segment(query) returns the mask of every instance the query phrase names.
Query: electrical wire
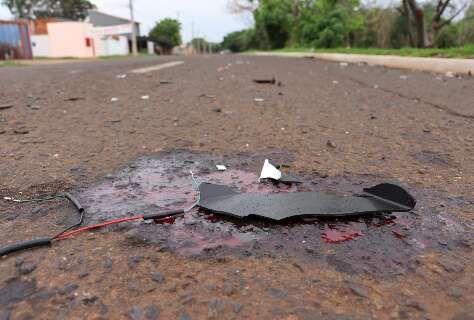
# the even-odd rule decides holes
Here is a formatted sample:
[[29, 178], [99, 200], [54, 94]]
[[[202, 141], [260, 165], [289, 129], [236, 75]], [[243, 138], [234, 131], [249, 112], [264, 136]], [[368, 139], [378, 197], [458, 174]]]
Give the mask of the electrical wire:
[[0, 248], [0, 256], [27, 249], [49, 245], [54, 241], [65, 239], [82, 232], [120, 223], [143, 219], [148, 220], [152, 219], [157, 222], [163, 222], [175, 217], [183, 215], [193, 209], [199, 204], [201, 196], [199, 189], [199, 185], [192, 171], [190, 171], [193, 184], [194, 187], [198, 192], [197, 200], [188, 208], [175, 210], [169, 210], [151, 214], [144, 215], [139, 215], [131, 217], [120, 218], [93, 225], [78, 228], [83, 222], [86, 211], [75, 197], [68, 193], [55, 195], [43, 198], [29, 199], [16, 199], [9, 197], [4, 197], [5, 200], [21, 203], [47, 201], [62, 198], [68, 199], [76, 208], [80, 215], [79, 220], [75, 223], [52, 237], [25, 241], [20, 243], [17, 243]]
[[[132, 217], [120, 218], [93, 225], [88, 226], [71, 231], [62, 233], [58, 235], [55, 239], [62, 240], [70, 237], [76, 234], [86, 231], [101, 228], [107, 226], [121, 223], [126, 222], [133, 221], [147, 218], [143, 215], [138, 215]], [[199, 204], [200, 200], [199, 184], [194, 175], [192, 171], [190, 171], [191, 177], [193, 184], [194, 188], [198, 191], [198, 195], [197, 199], [190, 207], [183, 209], [181, 213], [176, 214], [158, 218], [159, 219], [152, 219], [157, 222], [161, 221], [165, 221], [172, 217], [177, 217], [175, 216], [181, 215], [190, 211], [196, 207]], [[175, 211], [178, 212], [179, 210]]]

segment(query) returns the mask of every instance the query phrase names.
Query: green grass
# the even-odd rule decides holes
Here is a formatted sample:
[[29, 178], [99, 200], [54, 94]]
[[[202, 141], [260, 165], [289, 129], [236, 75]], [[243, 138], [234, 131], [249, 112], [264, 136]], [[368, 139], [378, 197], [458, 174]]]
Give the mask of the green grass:
[[292, 52], [315, 53], [334, 53], [357, 54], [380, 55], [395, 55], [402, 56], [425, 57], [457, 58], [474, 58], [474, 45], [468, 45], [468, 46], [440, 49], [429, 48], [425, 49], [409, 48], [393, 49], [371, 48], [337, 48], [329, 49], [291, 48], [287, 48], [276, 50], [274, 52]]
[[11, 61], [0, 61], [0, 67], [10, 67], [17, 66], [21, 66], [23, 65], [17, 62]]

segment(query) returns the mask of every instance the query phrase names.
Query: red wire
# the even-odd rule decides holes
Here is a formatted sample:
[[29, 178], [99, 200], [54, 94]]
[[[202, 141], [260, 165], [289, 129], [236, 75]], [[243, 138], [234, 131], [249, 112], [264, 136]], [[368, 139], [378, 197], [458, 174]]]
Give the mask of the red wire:
[[72, 236], [78, 233], [85, 231], [104, 227], [106, 226], [120, 223], [130, 221], [141, 219], [143, 218], [143, 214], [139, 216], [123, 218], [112, 220], [99, 224], [84, 227], [71, 231], [65, 233], [59, 236], [57, 239], [61, 240]]

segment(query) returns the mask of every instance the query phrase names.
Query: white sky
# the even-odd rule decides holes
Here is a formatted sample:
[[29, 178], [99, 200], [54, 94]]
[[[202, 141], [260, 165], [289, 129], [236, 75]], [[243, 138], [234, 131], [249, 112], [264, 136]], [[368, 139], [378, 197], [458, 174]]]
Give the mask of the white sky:
[[[142, 33], [147, 34], [149, 30], [153, 27], [156, 21], [167, 17], [178, 18], [182, 24], [182, 34], [184, 41], [189, 41], [192, 36], [192, 26], [194, 22], [194, 35], [204, 37], [210, 41], [220, 42], [227, 33], [244, 29], [249, 26], [249, 22], [242, 17], [230, 14], [227, 8], [227, 4], [228, 0], [134, 0], [135, 12], [135, 17], [137, 21], [141, 23]], [[126, 18], [129, 18], [128, 0], [90, 0], [96, 5], [100, 11]], [[0, 5], [0, 19], [9, 19], [11, 16], [7, 8]]]

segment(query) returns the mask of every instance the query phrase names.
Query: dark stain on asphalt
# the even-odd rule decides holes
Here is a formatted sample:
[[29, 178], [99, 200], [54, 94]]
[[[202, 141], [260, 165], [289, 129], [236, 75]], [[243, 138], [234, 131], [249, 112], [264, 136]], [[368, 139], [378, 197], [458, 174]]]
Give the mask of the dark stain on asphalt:
[[[450, 208], [461, 207], [467, 204], [466, 200], [448, 197], [434, 191], [410, 188], [419, 203], [413, 212], [398, 213], [335, 219], [298, 218], [288, 219], [278, 223], [258, 218], [237, 219], [211, 214], [201, 210], [195, 209], [183, 217], [173, 218], [158, 224], [135, 223], [122, 226], [119, 230], [126, 231], [125, 246], [146, 245], [157, 246], [161, 250], [202, 259], [215, 259], [230, 254], [241, 256], [289, 256], [315, 262], [326, 263], [341, 271], [350, 272], [361, 272], [385, 276], [406, 271], [410, 266], [413, 257], [430, 249], [442, 250], [451, 249], [463, 244], [468, 228], [464, 223], [449, 213]], [[190, 172], [192, 170], [200, 182], [208, 182], [229, 185], [242, 192], [257, 192], [264, 193], [310, 191], [325, 191], [341, 194], [360, 193], [363, 187], [372, 186], [385, 180], [374, 176], [343, 176], [322, 178], [314, 174], [302, 175], [303, 184], [289, 185], [258, 182], [258, 172], [266, 156], [278, 163], [291, 163], [291, 155], [284, 152], [254, 155], [243, 154], [233, 157], [217, 157], [204, 153], [195, 153], [184, 150], [163, 151], [155, 156], [142, 157], [106, 177], [78, 195], [87, 210], [87, 223], [96, 223], [110, 219], [163, 210], [187, 207], [197, 200], [198, 194], [192, 183]], [[229, 170], [221, 172], [216, 170], [215, 164], [225, 164]]]

